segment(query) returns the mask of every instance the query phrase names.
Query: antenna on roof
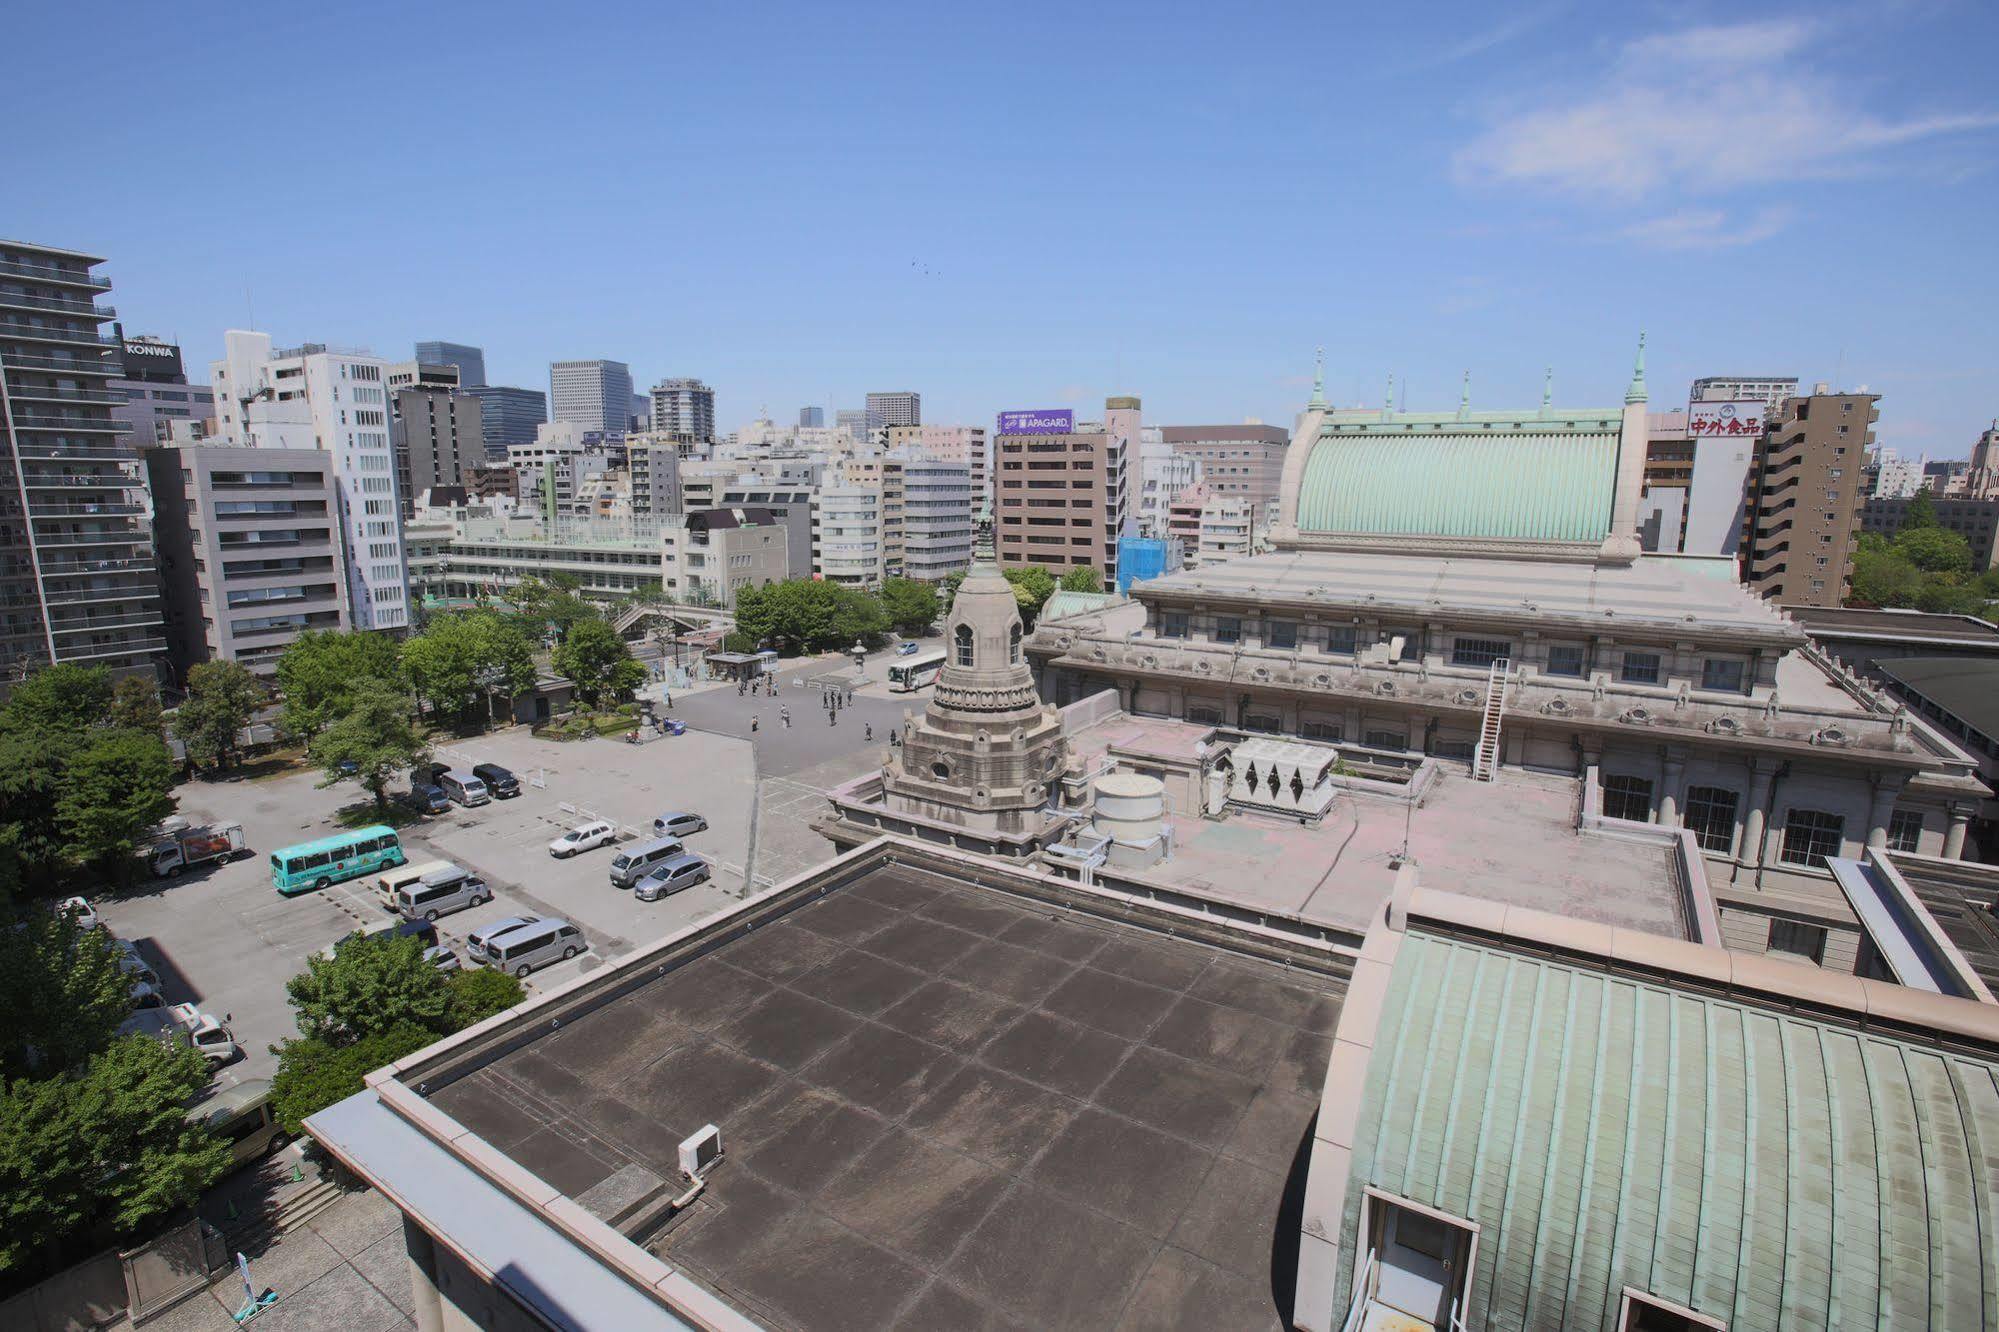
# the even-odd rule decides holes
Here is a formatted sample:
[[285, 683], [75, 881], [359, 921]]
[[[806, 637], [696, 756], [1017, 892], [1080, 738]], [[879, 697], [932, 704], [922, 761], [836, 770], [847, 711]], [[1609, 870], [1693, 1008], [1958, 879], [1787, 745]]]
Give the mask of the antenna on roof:
[[1469, 369], [1464, 369], [1461, 390], [1461, 396], [1457, 415], [1460, 420], [1467, 419], [1469, 412]]

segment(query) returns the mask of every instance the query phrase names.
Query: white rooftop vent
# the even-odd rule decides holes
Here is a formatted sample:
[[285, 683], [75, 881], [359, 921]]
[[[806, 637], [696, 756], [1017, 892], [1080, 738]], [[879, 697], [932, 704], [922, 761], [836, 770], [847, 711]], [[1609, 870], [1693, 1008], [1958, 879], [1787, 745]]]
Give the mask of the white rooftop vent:
[[699, 1180], [723, 1153], [719, 1129], [710, 1123], [679, 1144], [678, 1160], [681, 1171], [691, 1180]]

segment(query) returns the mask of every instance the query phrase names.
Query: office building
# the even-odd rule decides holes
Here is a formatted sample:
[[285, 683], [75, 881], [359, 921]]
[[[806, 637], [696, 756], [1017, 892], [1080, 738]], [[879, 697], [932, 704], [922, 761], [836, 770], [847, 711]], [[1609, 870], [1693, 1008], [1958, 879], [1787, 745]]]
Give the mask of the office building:
[[814, 499], [817, 487], [811, 471], [782, 467], [772, 471], [766, 467], [725, 477], [708, 488], [706, 504], [685, 506], [691, 512], [698, 508], [754, 508], [768, 513], [785, 532], [787, 566], [795, 577], [808, 576], [814, 569]]
[[1876, 451], [1871, 462], [1874, 473], [1874, 484], [1864, 493], [1867, 497], [1877, 499], [1910, 499], [1924, 488], [1928, 461], [1926, 457], [1907, 459], [1902, 457], [1897, 450], [1884, 448]]
[[[1970, 547], [1973, 571], [1979, 571], [1999, 567], [1999, 499], [1973, 499], [1949, 497], [1930, 497], [1927, 503], [1938, 527], [1963, 536]], [[1900, 531], [1914, 499], [1870, 497], [1862, 501], [1859, 517], [1861, 533], [1876, 533], [1891, 538]]]
[[112, 409], [112, 418], [129, 424], [129, 441], [135, 449], [166, 442], [195, 442], [202, 438], [214, 413], [214, 394], [209, 386], [188, 383], [179, 346], [158, 339], [139, 336], [122, 338], [123, 375], [108, 384], [114, 394], [123, 394], [125, 401]]
[[973, 513], [975, 518], [990, 512], [990, 441], [984, 427], [957, 425], [887, 426], [885, 433], [886, 446], [892, 451], [918, 450], [936, 460], [964, 465], [969, 469], [973, 496]]
[[432, 363], [413, 360], [388, 364], [384, 371], [384, 382], [392, 397], [396, 390], [409, 387], [436, 388], [455, 390], [461, 386], [459, 367], [448, 363]]
[[799, 409], [797, 423], [800, 427], [813, 428], [822, 428], [825, 423], [824, 408], [816, 406], [806, 406]]
[[845, 429], [854, 444], [865, 446], [872, 442], [872, 431], [869, 411], [862, 409], [838, 409], [835, 415], [835, 429]]
[[512, 445], [533, 443], [537, 428], [549, 420], [546, 396], [538, 390], [501, 386], [465, 388], [467, 394], [478, 399], [482, 405], [482, 429], [486, 458], [490, 463], [505, 460]]
[[1197, 459], [1177, 453], [1158, 436], [1159, 427], [1147, 427], [1141, 442], [1132, 502], [1131, 517], [1134, 530], [1141, 536], [1164, 538], [1167, 534], [1169, 509], [1175, 498], [1202, 481], [1202, 467]]
[[1861, 470], [1873, 441], [1877, 394], [1830, 393], [1822, 385], [1811, 395], [1786, 399], [1762, 436], [1748, 503], [1749, 534], [1744, 579], [1761, 597], [1786, 605], [1833, 607], [1843, 603], [1850, 574], [1851, 556], [1859, 534]]
[[504, 595], [527, 576], [545, 580], [559, 574], [575, 578], [579, 595], [595, 601], [612, 601], [659, 586], [659, 522], [641, 519], [614, 519], [560, 514], [551, 519], [536, 511], [514, 516], [468, 514], [457, 519], [443, 595], [455, 600]]
[[829, 582], [863, 588], [878, 588], [889, 574], [886, 553], [887, 541], [882, 484], [878, 482], [833, 482], [822, 484], [815, 493], [813, 503], [814, 549], [813, 574]]
[[285, 649], [304, 631], [347, 629], [350, 625], [334, 454], [320, 449], [207, 444], [149, 445], [143, 452], [156, 512], [155, 535], [166, 598], [166, 625], [172, 679], [184, 684], [189, 667], [207, 661], [235, 661], [269, 679]]
[[1166, 503], [1162, 537], [1176, 547], [1181, 567], [1194, 567], [1199, 559], [1202, 516], [1211, 497], [1211, 493], [1205, 484], [1197, 482], [1176, 494]]
[[1740, 376], [1725, 375], [1704, 377], [1693, 381], [1689, 400], [1694, 403], [1722, 403], [1753, 400], [1763, 404], [1767, 415], [1773, 415], [1790, 398], [1796, 395], [1799, 382], [1795, 376]]
[[694, 441], [712, 441], [715, 437], [715, 413], [714, 390], [697, 378], [664, 379], [652, 387], [649, 430]]
[[1006, 566], [1040, 565], [1059, 574], [1071, 568], [1094, 567], [1110, 581], [1115, 578], [1116, 541], [1124, 532], [1129, 494], [1128, 463], [1135, 460], [1139, 429], [1137, 397], [1108, 398], [1104, 423], [1076, 423], [1068, 410], [1002, 412], [994, 440], [995, 486], [994, 522], [999, 563]]
[[901, 572], [904, 577], [934, 582], [971, 567], [974, 532], [974, 491], [970, 468], [965, 463], [912, 454], [899, 460], [901, 476]]
[[435, 487], [465, 487], [467, 469], [485, 462], [482, 404], [478, 398], [444, 387], [418, 384], [390, 389], [392, 446], [395, 453], [402, 514], [406, 518], [413, 515], [423, 494]]
[[340, 518], [349, 616], [358, 629], [406, 629], [410, 623], [393, 450], [390, 439], [385, 379], [386, 362], [364, 352], [329, 348], [321, 343], [274, 351], [269, 335], [232, 329], [225, 334], [225, 356], [210, 366], [218, 413], [216, 442], [256, 448], [320, 448], [331, 454], [335, 509]]
[[445, 341], [420, 341], [414, 345], [414, 360], [427, 365], [446, 365], [454, 367], [458, 371], [457, 382], [460, 387], [468, 389], [487, 387], [483, 350], [479, 347]]
[[109, 280], [92, 272], [100, 258], [52, 247], [0, 239], [0, 446], [10, 478], [0, 489], [0, 689], [39, 667], [61, 662], [106, 666], [121, 674], [150, 674], [165, 645], [153, 539], [146, 518], [146, 496], [129, 425], [113, 414], [124, 401], [109, 385], [123, 376], [117, 336], [99, 330], [116, 313], [93, 299], [111, 288]]
[[625, 441], [626, 469], [630, 477], [630, 506], [634, 516], [661, 517], [681, 510], [683, 506], [680, 475], [681, 459], [678, 442], [675, 437], [654, 432], [645, 432], [628, 436]]
[[870, 428], [922, 425], [920, 395], [914, 391], [868, 393], [865, 398], [865, 408]]
[[1234, 425], [1161, 426], [1160, 441], [1176, 455], [1194, 460], [1200, 464], [1199, 479], [1205, 482], [1215, 496], [1244, 498], [1267, 515], [1271, 513], [1279, 492], [1289, 432], [1279, 427], [1254, 422]]
[[606, 437], [628, 433], [634, 395], [629, 367], [623, 362], [597, 359], [555, 362], [550, 365], [549, 419], [553, 422], [575, 424], [581, 431]]
[[730, 607], [743, 589], [781, 582], [794, 575], [787, 556], [788, 542], [784, 527], [766, 510], [751, 508], [718, 508], [671, 515], [661, 525], [660, 577], [662, 586], [668, 598], [698, 605]]
[[1252, 554], [1258, 534], [1266, 508], [1245, 495], [1211, 493], [1200, 509], [1197, 543], [1197, 558], [1192, 562], [1194, 567], [1206, 567]]

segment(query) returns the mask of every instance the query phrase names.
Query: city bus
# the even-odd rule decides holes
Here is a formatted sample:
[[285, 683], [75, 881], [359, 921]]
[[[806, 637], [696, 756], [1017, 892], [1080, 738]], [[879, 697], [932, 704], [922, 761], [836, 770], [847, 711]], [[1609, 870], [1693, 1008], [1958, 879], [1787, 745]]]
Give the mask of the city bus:
[[934, 649], [896, 660], [888, 667], [888, 681], [893, 692], [912, 692], [936, 681], [947, 658], [945, 649]]
[[281, 894], [288, 896], [311, 890], [323, 889], [333, 883], [365, 875], [377, 870], [402, 865], [406, 859], [396, 831], [386, 826], [375, 825], [280, 849], [271, 856], [273, 884]]

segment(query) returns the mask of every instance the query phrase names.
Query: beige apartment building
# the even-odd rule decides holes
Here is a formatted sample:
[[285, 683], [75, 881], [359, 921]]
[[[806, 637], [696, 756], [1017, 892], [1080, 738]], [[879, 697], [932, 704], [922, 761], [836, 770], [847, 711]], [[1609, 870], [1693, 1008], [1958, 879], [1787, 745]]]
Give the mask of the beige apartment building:
[[1747, 520], [1750, 527], [1743, 578], [1762, 598], [1788, 606], [1837, 607], [1842, 603], [1850, 575], [1851, 558], [1859, 533], [1863, 466], [1878, 416], [1878, 395], [1829, 393], [1821, 386], [1812, 395], [1787, 398], [1767, 427], [1752, 476]]
[[1161, 439], [1173, 453], [1199, 461], [1202, 478], [1216, 496], [1246, 499], [1261, 511], [1260, 516], [1267, 514], [1279, 495], [1289, 432], [1281, 428], [1253, 422], [1233, 425], [1162, 426]]
[[[1139, 430], [1140, 399], [1133, 397], [1107, 398], [1104, 423], [1068, 423], [1066, 430], [1043, 424], [1028, 432], [1006, 433], [1006, 415], [995, 441], [995, 531], [998, 560], [1003, 566], [1043, 566], [1059, 574], [1074, 567], [1097, 567], [1109, 583], [1115, 575], [1117, 543], [1129, 505], [1130, 468], [1135, 465]], [[1068, 412], [1051, 412], [1031, 414], [1043, 421], [1068, 417]]]

